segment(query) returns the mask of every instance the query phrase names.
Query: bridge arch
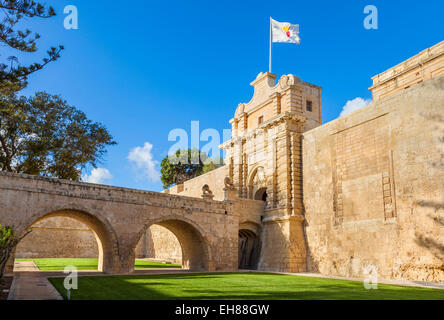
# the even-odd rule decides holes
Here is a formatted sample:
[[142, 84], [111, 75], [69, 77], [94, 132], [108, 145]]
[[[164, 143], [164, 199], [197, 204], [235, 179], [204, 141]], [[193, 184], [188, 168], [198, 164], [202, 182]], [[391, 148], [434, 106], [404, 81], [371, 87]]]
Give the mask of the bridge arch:
[[175, 235], [180, 244], [182, 252], [182, 267], [186, 269], [195, 270], [200, 270], [204, 271], [212, 269], [211, 258], [211, 252], [210, 245], [205, 233], [198, 224], [193, 221], [182, 216], [170, 215], [149, 220], [138, 234], [136, 241], [133, 246], [133, 252], [142, 236], [151, 225], [159, 225], [166, 228]]
[[57, 217], [64, 217], [76, 220], [87, 226], [94, 235], [96, 239], [98, 248], [98, 270], [107, 273], [114, 273], [119, 265], [118, 258], [118, 244], [117, 237], [112, 227], [107, 220], [103, 218], [100, 214], [87, 212], [86, 210], [70, 207], [65, 208], [59, 208], [42, 211], [31, 216], [22, 226], [24, 228], [23, 232], [30, 228], [35, 224], [48, 218]]

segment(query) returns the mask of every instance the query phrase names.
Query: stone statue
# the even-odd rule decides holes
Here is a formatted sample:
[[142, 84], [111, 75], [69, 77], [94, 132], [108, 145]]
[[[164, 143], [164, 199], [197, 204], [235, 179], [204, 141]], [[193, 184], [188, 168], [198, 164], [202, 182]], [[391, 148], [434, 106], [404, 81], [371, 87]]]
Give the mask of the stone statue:
[[226, 177], [225, 177], [224, 181], [225, 189], [229, 190], [233, 190], [234, 189], [234, 185], [231, 181], [231, 180], [228, 176]]
[[212, 192], [207, 184], [205, 184], [202, 188], [203, 194], [213, 195], [212, 194]]
[[214, 196], [212, 192], [207, 184], [205, 184], [202, 188], [202, 193], [203, 191], [202, 197], [203, 199], [212, 200]]

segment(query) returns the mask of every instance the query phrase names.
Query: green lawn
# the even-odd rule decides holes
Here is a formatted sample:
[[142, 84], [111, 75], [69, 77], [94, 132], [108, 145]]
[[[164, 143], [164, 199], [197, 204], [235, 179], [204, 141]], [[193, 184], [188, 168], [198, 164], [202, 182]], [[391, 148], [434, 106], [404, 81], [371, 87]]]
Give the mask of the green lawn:
[[[79, 270], [97, 270], [98, 266], [98, 259], [94, 258], [45, 258], [41, 259], [16, 259], [16, 261], [33, 261], [41, 271], [49, 271], [64, 270], [65, 266], [75, 266]], [[181, 265], [177, 264], [165, 264], [158, 262], [149, 261], [141, 260], [135, 260], [135, 269], [152, 268], [181, 268]]]
[[[112, 299], [222, 299], [246, 299], [250, 300], [275, 299], [307, 300], [312, 299], [320, 300], [325, 299], [439, 299], [444, 301], [444, 290], [418, 288], [387, 285], [379, 285], [378, 289], [366, 290], [362, 282], [327, 279], [265, 273], [203, 273], [199, 274], [173, 274], [144, 276], [140, 275], [120, 276], [97, 276], [79, 277], [78, 283], [79, 289], [71, 291], [71, 299], [105, 300]], [[63, 286], [63, 278], [49, 278], [50, 281], [64, 297], [66, 292]]]

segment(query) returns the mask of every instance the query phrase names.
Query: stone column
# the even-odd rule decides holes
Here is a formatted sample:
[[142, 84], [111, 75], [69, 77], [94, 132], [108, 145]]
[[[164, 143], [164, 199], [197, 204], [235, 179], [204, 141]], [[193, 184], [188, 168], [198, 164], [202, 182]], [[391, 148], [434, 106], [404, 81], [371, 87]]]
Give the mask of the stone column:
[[285, 214], [290, 215], [291, 213], [291, 192], [290, 169], [290, 165], [291, 165], [289, 153], [290, 149], [290, 141], [285, 122], [279, 123], [279, 134], [276, 138], [277, 148], [276, 152], [277, 164], [277, 198], [278, 208], [285, 208]]
[[14, 266], [15, 254], [15, 249], [14, 249], [11, 254], [10, 257], [7, 262], [5, 267], [4, 274], [12, 275], [13, 273]]
[[246, 113], [243, 113], [239, 118], [237, 128], [237, 135], [240, 136], [246, 133], [247, 132], [248, 124], [248, 117]]
[[273, 137], [269, 145], [270, 150], [266, 152], [269, 165], [269, 168], [267, 168], [266, 176], [267, 182], [267, 209], [271, 209], [277, 207], [277, 146], [276, 139]]
[[243, 174], [244, 169], [243, 164], [243, 143], [241, 138], [234, 140], [233, 151], [233, 181], [232, 181], [237, 189], [238, 194], [238, 198], [243, 196], [244, 181]]
[[302, 181], [302, 167], [301, 144], [301, 134], [292, 132], [290, 135], [291, 157], [290, 175], [291, 181], [291, 197], [292, 215], [303, 215], [303, 204]]
[[116, 274], [128, 274], [134, 271], [135, 257], [135, 250], [131, 250], [130, 249], [126, 250], [120, 250], [119, 255], [119, 256], [114, 259], [114, 264], [113, 262], [112, 270], [104, 270], [105, 273]]
[[238, 121], [239, 123], [238, 119], [234, 118], [229, 121], [232, 126], [232, 137], [237, 137], [238, 135]]

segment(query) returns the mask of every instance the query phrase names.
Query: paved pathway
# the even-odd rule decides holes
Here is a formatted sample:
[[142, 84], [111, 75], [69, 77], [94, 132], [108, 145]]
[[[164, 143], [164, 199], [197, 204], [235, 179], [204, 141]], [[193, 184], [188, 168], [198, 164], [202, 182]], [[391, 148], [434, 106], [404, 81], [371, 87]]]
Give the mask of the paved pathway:
[[49, 282], [47, 278], [39, 272], [18, 272], [14, 274], [14, 279], [9, 293], [8, 300], [62, 300], [61, 295], [57, 291]]
[[[64, 277], [67, 275], [61, 271], [40, 271], [33, 261], [15, 261], [14, 268], [14, 278], [10, 290], [8, 300], [63, 300], [63, 298], [48, 280], [48, 277]], [[139, 275], [180, 273], [193, 272], [188, 270], [184, 270], [177, 268], [160, 269], [138, 269], [131, 274], [135, 275]], [[78, 271], [78, 276], [105, 276], [109, 275], [98, 271], [90, 270], [92, 271]]]
[[15, 261], [14, 264], [14, 272], [18, 272], [35, 271], [39, 271], [38, 267], [37, 267], [33, 261]]

